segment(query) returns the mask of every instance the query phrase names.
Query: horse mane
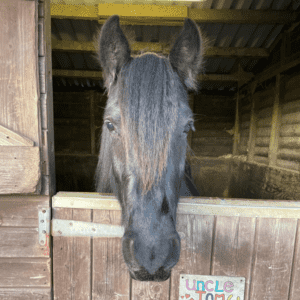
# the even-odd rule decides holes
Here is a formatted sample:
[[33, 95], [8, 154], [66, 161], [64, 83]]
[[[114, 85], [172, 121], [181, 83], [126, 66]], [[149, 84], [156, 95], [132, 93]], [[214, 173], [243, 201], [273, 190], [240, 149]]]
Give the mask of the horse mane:
[[[140, 185], [144, 193], [150, 190], [153, 185], [160, 179], [166, 167], [170, 149], [171, 138], [176, 128], [179, 105], [179, 101], [187, 101], [187, 93], [180, 81], [179, 77], [172, 67], [168, 59], [164, 58], [152, 53], [145, 53], [132, 60], [123, 66], [118, 76], [117, 86], [118, 92], [117, 96], [121, 114], [121, 138], [127, 161], [128, 164], [130, 157], [134, 157], [130, 164], [135, 164]], [[96, 184], [98, 192], [111, 192], [112, 169], [111, 145], [112, 139], [106, 127], [103, 125], [101, 139], [101, 149], [96, 174]]]

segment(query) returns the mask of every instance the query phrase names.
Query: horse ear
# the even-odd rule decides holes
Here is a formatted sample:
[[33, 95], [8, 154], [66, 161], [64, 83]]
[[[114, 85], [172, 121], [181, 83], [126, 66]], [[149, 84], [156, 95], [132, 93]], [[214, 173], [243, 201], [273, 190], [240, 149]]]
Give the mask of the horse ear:
[[172, 66], [175, 70], [179, 74], [180, 78], [187, 88], [191, 90], [197, 90], [197, 76], [199, 72], [200, 72], [203, 54], [203, 42], [200, 31], [197, 26], [195, 22], [188, 18], [185, 19], [184, 27], [180, 35], [175, 42], [173, 47], [170, 52], [169, 59]]
[[104, 72], [105, 82], [105, 86], [109, 89], [110, 85], [113, 83], [122, 67], [130, 58], [130, 48], [127, 40], [120, 26], [119, 21], [119, 15], [114, 15], [106, 21], [101, 30], [100, 35], [98, 47], [99, 47], [99, 60]]

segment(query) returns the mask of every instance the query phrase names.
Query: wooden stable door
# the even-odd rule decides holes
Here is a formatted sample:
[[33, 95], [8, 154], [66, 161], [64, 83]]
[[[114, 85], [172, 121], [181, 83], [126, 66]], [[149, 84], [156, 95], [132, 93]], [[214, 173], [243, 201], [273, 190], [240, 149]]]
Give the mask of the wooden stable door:
[[[53, 219], [70, 220], [64, 226], [52, 228], [53, 240], [53, 269], [54, 299], [77, 299], [168, 300], [179, 300], [179, 274], [192, 274], [242, 277], [246, 278], [245, 300], [277, 299], [284, 300], [298, 300], [300, 281], [300, 253], [299, 248], [300, 228], [300, 204], [296, 202], [267, 201], [208, 198], [191, 198], [181, 199], [178, 209], [177, 229], [181, 238], [181, 252], [180, 261], [174, 268], [170, 279], [164, 282], [140, 282], [131, 279], [122, 257], [120, 236], [112, 238], [92, 236], [98, 229], [96, 223], [120, 225], [121, 212], [117, 201], [113, 196], [84, 193], [66, 193], [60, 192], [53, 199]], [[75, 226], [89, 236], [83, 237], [68, 236]], [[88, 223], [80, 223], [79, 227], [75, 221], [83, 221]]]

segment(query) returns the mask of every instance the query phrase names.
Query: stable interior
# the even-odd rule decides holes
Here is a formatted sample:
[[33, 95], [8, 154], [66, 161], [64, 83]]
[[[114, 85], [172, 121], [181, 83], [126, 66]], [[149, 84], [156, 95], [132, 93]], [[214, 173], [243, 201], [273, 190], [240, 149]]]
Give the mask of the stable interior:
[[[298, 83], [300, 78], [299, 63], [300, 25], [292, 13], [288, 20], [278, 14], [278, 20], [271, 20], [271, 16], [265, 14], [265, 19], [234, 20], [229, 18], [222, 20], [202, 20], [196, 21], [207, 41], [203, 74], [199, 74], [199, 93], [189, 93], [190, 105], [195, 115], [195, 125], [196, 131], [189, 134], [188, 140], [193, 154], [188, 157], [195, 183], [202, 197], [296, 200], [300, 195], [299, 179], [300, 145], [300, 91]], [[101, 69], [94, 56], [93, 37], [103, 22], [88, 18], [77, 19], [59, 15], [52, 11], [52, 51], [56, 185], [56, 191], [78, 191], [91, 192], [95, 191], [93, 180], [98, 156], [103, 113], [107, 95], [104, 89]], [[159, 19], [139, 21], [132, 19], [123, 22], [124, 32], [129, 35], [134, 55], [148, 50], [167, 55], [174, 38], [181, 30], [184, 21], [163, 18]], [[287, 0], [289, 7], [274, 7], [279, 13], [283, 9], [292, 8], [297, 11], [297, 5]], [[118, 14], [117, 5], [113, 13]], [[197, 4], [192, 4], [190, 8], [195, 8]], [[238, 14], [231, 18], [240, 18]]]

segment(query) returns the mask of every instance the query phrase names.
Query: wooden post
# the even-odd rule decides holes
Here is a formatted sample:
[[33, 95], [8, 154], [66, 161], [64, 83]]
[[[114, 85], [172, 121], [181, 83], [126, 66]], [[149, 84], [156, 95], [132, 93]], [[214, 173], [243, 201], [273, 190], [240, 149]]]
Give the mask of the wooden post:
[[[189, 105], [193, 113], [194, 113], [194, 95], [195, 94], [191, 93], [189, 95]], [[191, 149], [192, 149], [192, 142], [193, 136], [193, 132], [191, 129], [188, 134], [187, 141], [188, 139], [188, 143]]]
[[280, 99], [282, 94], [281, 74], [277, 74], [276, 77], [275, 98], [272, 116], [271, 133], [268, 157], [269, 161], [269, 166], [276, 166], [278, 148], [279, 134], [280, 127], [281, 113]]
[[255, 101], [254, 94], [256, 89], [257, 83], [258, 82], [253, 82], [250, 87], [251, 91], [251, 103], [252, 101], [251, 109], [250, 126], [249, 131], [248, 150], [248, 154], [247, 161], [249, 162], [254, 161], [255, 147], [256, 132], [257, 114], [255, 110]]
[[95, 130], [95, 116], [94, 112], [95, 106], [94, 104], [95, 100], [95, 91], [91, 91], [89, 92], [90, 108], [90, 123], [91, 141], [91, 154], [94, 155], [96, 154], [96, 147]]
[[235, 118], [234, 135], [233, 151], [233, 155], [238, 155], [238, 147], [240, 138], [239, 127], [239, 89], [237, 93], [236, 104], [236, 111]]

